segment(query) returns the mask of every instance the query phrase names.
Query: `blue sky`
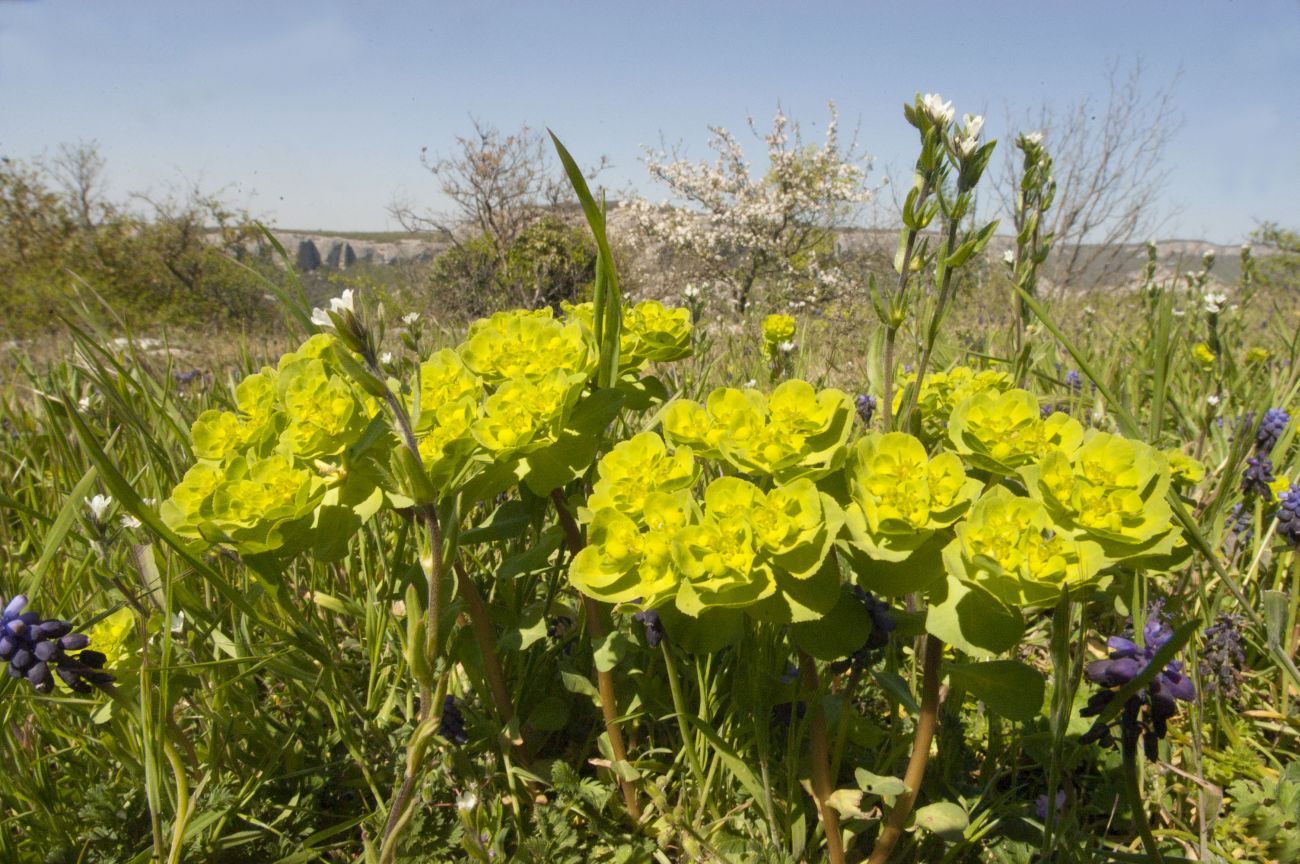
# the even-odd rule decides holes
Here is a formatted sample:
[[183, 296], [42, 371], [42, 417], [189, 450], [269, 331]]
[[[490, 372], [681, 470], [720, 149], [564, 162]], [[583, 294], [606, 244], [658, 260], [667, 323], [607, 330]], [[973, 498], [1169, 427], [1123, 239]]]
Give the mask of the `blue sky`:
[[741, 131], [749, 113], [765, 124], [779, 102], [813, 139], [820, 137], [830, 99], [875, 162], [872, 179], [905, 172], [914, 155], [914, 136], [899, 107], [917, 91], [938, 91], [963, 111], [987, 113], [989, 137], [1045, 101], [1063, 109], [1085, 95], [1105, 99], [1107, 62], [1142, 60], [1150, 89], [1173, 82], [1182, 125], [1168, 151], [1168, 206], [1179, 210], [1163, 234], [1237, 243], [1262, 219], [1300, 228], [1300, 2], [955, 2], [579, 2], [211, 2], [0, 0], [0, 154], [26, 159], [52, 153], [60, 142], [98, 140], [116, 194], [198, 184], [283, 227], [362, 230], [393, 227], [385, 208], [395, 195], [438, 206], [433, 181], [419, 164], [420, 147], [446, 152], [473, 115], [507, 130], [524, 123], [553, 127], [583, 163], [607, 154], [614, 166], [601, 180], [616, 190], [632, 187], [660, 199], [638, 159], [644, 144], [682, 141], [690, 155], [704, 158], [710, 123]]

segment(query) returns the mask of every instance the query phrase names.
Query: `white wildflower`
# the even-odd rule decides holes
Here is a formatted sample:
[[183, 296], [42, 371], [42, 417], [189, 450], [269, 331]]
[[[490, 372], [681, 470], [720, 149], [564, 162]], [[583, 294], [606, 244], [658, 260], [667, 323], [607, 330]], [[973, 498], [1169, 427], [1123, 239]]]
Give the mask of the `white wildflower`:
[[402, 317], [402, 323], [409, 327], [417, 322], [420, 317], [420, 313], [416, 312], [410, 312]]
[[96, 522], [102, 522], [104, 515], [112, 502], [112, 498], [101, 494], [97, 494], [87, 501], [87, 506], [93, 518]]
[[87, 411], [91, 405], [91, 400], [89, 396], [83, 396], [78, 401], [78, 409], [82, 412]]
[[381, 365], [390, 365], [393, 361], [393, 355], [389, 352], [384, 352], [379, 356], [379, 361]]
[[795, 347], [795, 343], [791, 341], [786, 341], [779, 343], [778, 348], [782, 353], [791, 353]]
[[128, 514], [121, 517], [120, 521], [122, 528], [129, 530], [134, 530], [143, 526], [140, 520], [134, 516]]
[[975, 152], [978, 147], [978, 142], [976, 138], [972, 136], [961, 136], [956, 141], [956, 147], [958, 151], [963, 158], [970, 158]]
[[951, 121], [954, 115], [954, 111], [951, 101], [944, 102], [941, 95], [929, 92], [922, 97], [923, 107], [931, 120], [940, 125], [945, 125]]
[[1043, 131], [1036, 131], [1023, 134], [1024, 141], [1030, 145], [1039, 145], [1042, 143], [1044, 136]]
[[1185, 311], [1179, 308], [1171, 309], [1171, 314], [1175, 317], [1180, 318], [1184, 317]]
[[978, 138], [986, 119], [980, 115], [965, 114], [963, 118], [963, 125], [966, 135], [973, 139]]
[[310, 319], [312, 323], [322, 327], [333, 327], [333, 322], [329, 315], [329, 312], [341, 315], [355, 312], [354, 303], [354, 293], [352, 289], [345, 289], [341, 296], [330, 300], [328, 312], [320, 308], [314, 308]]
[[354, 303], [354, 293], [352, 289], [345, 289], [341, 296], [330, 300], [330, 310], [337, 313], [350, 312], [355, 312]]
[[1002, 255], [1002, 261], [1009, 266], [1013, 266], [1015, 262], [1015, 254], [1013, 250], [1007, 248]]
[[1219, 406], [1221, 400], [1219, 396], [1214, 394], [1210, 394], [1206, 399], [1207, 404], [1212, 408]]
[[746, 389], [753, 388], [757, 386], [757, 379], [750, 379], [742, 386]]
[[1225, 293], [1217, 292], [1208, 292], [1204, 299], [1204, 308], [1207, 314], [1216, 315], [1222, 310], [1228, 298]]
[[693, 300], [699, 297], [701, 291], [694, 283], [686, 285], [683, 291], [683, 296], [689, 300]]

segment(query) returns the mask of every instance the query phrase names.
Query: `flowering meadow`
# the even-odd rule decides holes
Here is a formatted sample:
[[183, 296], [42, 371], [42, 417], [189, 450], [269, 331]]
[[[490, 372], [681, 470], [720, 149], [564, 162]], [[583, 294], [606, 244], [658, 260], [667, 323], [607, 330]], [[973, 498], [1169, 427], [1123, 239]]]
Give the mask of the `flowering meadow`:
[[[597, 248], [596, 280], [584, 302], [497, 311], [458, 329], [351, 289], [315, 310], [296, 289], [272, 286], [296, 336], [284, 352], [203, 374], [74, 323], [74, 355], [47, 367], [19, 359], [3, 405], [0, 602], [1, 860], [19, 862], [729, 862], [733, 863], [1300, 861], [1300, 565], [1300, 469], [1295, 460], [1300, 337], [1293, 311], [1264, 308], [1250, 255], [1232, 284], [1215, 279], [1212, 259], [1172, 279], [1147, 271], [1086, 314], [1041, 286], [1053, 238], [1040, 229], [1056, 195], [1049, 142], [1031, 131], [1010, 143], [984, 140], [982, 121], [929, 94], [904, 107], [919, 148], [891, 272], [867, 285], [859, 326], [846, 336], [835, 308], [808, 303], [761, 309], [751, 282], [726, 281], [719, 315], [696, 287], [675, 300], [635, 298], [621, 287], [604, 208], [559, 140], [554, 143]], [[1010, 147], [1022, 168], [1006, 254], [988, 253], [1000, 224], [980, 221], [974, 200], [995, 150]], [[971, 332], [974, 272], [999, 275], [985, 328]]]

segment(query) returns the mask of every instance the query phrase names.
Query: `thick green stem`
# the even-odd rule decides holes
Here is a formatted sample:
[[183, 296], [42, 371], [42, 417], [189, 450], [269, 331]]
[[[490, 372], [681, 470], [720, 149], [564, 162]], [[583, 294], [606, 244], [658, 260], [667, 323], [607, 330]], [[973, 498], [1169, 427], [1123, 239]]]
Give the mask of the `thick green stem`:
[[901, 835], [918, 797], [938, 720], [943, 642], [933, 635], [927, 635], [926, 641], [922, 687], [922, 701], [915, 731], [912, 751], [904, 779], [907, 791], [900, 795], [885, 820], [883, 827], [870, 856], [869, 864], [883, 864], [888, 861]]

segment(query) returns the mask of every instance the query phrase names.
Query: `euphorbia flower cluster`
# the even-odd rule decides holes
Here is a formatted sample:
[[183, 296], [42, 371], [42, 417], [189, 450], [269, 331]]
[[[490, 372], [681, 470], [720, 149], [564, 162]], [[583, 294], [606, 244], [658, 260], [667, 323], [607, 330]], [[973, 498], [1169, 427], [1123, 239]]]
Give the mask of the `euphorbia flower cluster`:
[[[227, 544], [244, 553], [289, 553], [305, 547], [339, 549], [339, 509], [351, 510], [358, 524], [385, 506], [407, 506], [410, 490], [399, 485], [397, 430], [381, 423], [383, 389], [402, 394], [422, 464], [432, 487], [448, 495], [492, 465], [513, 466], [515, 476], [528, 481], [534, 455], [556, 445], [595, 376], [599, 355], [591, 328], [592, 304], [567, 306], [565, 317], [557, 318], [550, 309], [502, 312], [473, 323], [459, 347], [436, 351], [419, 365], [412, 383], [373, 378], [377, 374], [333, 332], [319, 333], [269, 367], [245, 378], [236, 389], [236, 411], [205, 411], [195, 422], [190, 435], [196, 461], [161, 509], [164, 520], [180, 535], [200, 542]], [[690, 312], [647, 301], [625, 309], [620, 369], [629, 382], [650, 362], [675, 360], [690, 354]], [[358, 322], [353, 297], [335, 312]], [[326, 313], [317, 322], [336, 330], [336, 322]]]

